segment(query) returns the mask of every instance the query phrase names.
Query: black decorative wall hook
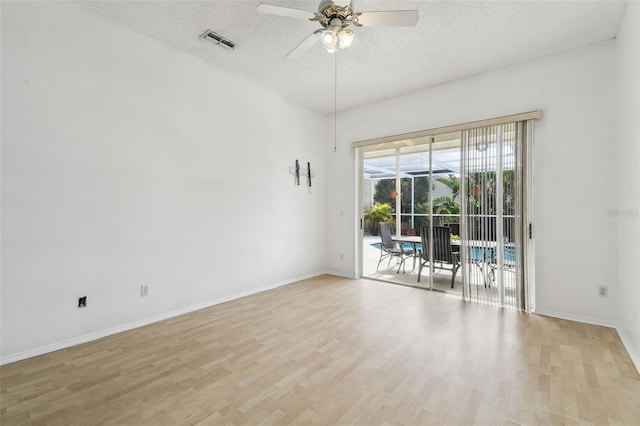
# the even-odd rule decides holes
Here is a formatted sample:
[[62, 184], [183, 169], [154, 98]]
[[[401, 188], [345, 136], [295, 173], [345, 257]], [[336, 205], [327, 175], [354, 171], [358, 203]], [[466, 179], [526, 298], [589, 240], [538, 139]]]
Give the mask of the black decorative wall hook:
[[312, 179], [316, 177], [315, 171], [311, 169], [310, 162], [307, 162], [307, 168], [300, 168], [300, 163], [296, 158], [295, 162], [295, 166], [289, 166], [289, 173], [295, 176], [294, 184], [299, 187], [300, 183], [300, 177], [303, 172], [307, 178], [307, 186], [310, 194], [311, 193]]

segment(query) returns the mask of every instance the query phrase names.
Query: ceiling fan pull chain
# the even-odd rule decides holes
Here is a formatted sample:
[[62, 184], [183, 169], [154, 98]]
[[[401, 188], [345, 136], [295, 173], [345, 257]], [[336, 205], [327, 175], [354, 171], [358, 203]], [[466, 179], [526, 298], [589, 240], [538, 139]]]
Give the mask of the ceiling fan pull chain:
[[338, 52], [336, 51], [334, 55], [334, 112], [334, 153], [338, 152], [337, 151], [337, 70]]

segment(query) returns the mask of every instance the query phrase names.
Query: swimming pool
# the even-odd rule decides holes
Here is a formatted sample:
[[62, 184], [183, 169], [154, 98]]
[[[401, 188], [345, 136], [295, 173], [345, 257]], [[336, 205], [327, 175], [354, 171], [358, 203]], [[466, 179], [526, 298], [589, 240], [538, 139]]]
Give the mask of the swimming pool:
[[[408, 250], [413, 249], [413, 245], [409, 243], [402, 243], [402, 247], [404, 250]], [[378, 249], [382, 248], [381, 247], [381, 243], [372, 243], [370, 245]], [[416, 250], [422, 250], [422, 244], [416, 244]]]
[[[495, 250], [491, 248], [472, 247], [470, 255], [471, 260], [481, 261], [486, 259], [490, 259], [495, 256], [491, 253], [488, 252]], [[504, 261], [508, 263], [515, 263], [515, 250], [513, 246], [506, 246], [504, 252]], [[413, 245], [409, 243], [402, 243], [403, 250], [408, 250], [413, 249]], [[382, 248], [381, 247], [381, 242], [369, 244], [378, 249]], [[422, 250], [422, 244], [416, 244], [416, 250]]]

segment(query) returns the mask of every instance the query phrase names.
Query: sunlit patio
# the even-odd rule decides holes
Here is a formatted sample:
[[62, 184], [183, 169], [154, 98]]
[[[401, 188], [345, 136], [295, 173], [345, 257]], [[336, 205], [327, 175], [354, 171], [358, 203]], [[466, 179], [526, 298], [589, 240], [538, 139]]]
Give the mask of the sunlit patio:
[[[385, 259], [378, 265], [381, 253], [379, 246], [381, 240], [379, 236], [366, 236], [363, 240], [363, 275], [367, 277], [394, 283], [416, 287], [429, 288], [430, 284], [429, 275], [430, 272], [428, 267], [423, 268], [421, 275], [420, 282], [417, 281], [418, 277], [419, 265], [420, 259], [416, 257], [414, 267], [414, 259], [407, 259], [404, 266], [404, 273], [402, 267], [398, 273], [399, 260], [396, 258], [389, 260]], [[453, 292], [460, 294], [462, 293], [462, 285], [461, 272], [456, 276], [454, 288], [451, 288], [451, 272], [435, 269], [433, 277], [433, 289], [437, 290]]]
[[[405, 261], [404, 267], [401, 267], [399, 258], [385, 258], [379, 263], [381, 255], [380, 244], [381, 240], [380, 236], [364, 236], [363, 241], [363, 276], [396, 284], [457, 294], [462, 296], [463, 290], [463, 276], [468, 283], [469, 292], [473, 294], [475, 299], [494, 304], [499, 300], [499, 290], [496, 285], [497, 265], [489, 263], [475, 262], [469, 260], [462, 262], [466, 265], [457, 272], [452, 289], [451, 284], [452, 271], [448, 270], [433, 269], [433, 283], [430, 282], [430, 269], [428, 265], [424, 266], [420, 275], [420, 282], [418, 282], [418, 275], [421, 259], [418, 252], [415, 257], [408, 257]], [[502, 277], [504, 281], [504, 306], [513, 306], [517, 302], [515, 269], [504, 267]], [[417, 249], [422, 248], [418, 244]], [[462, 271], [466, 268], [466, 273]]]

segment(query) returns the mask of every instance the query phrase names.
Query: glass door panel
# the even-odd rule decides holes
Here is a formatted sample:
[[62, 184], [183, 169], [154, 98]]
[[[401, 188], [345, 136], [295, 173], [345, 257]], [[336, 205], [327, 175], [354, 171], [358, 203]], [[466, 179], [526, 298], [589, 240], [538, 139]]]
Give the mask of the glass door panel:
[[[397, 141], [364, 148], [363, 173], [365, 233], [363, 244], [365, 255], [363, 272], [364, 276], [410, 285], [462, 293], [461, 277], [457, 275], [452, 289], [451, 284], [452, 272], [447, 270], [441, 262], [426, 262], [423, 254], [430, 252], [422, 247], [420, 232], [422, 226], [431, 224], [448, 227], [456, 241], [459, 236], [460, 196], [461, 132], [435, 136]], [[371, 214], [381, 210], [390, 211], [386, 219], [393, 224], [393, 235], [400, 245], [400, 249], [410, 253], [405, 259], [386, 257], [380, 236], [376, 232], [378, 216]], [[405, 262], [398, 273], [398, 263]], [[421, 262], [427, 266], [420, 271]], [[368, 247], [380, 249], [376, 253]], [[453, 250], [459, 250], [459, 245], [455, 245]], [[432, 203], [437, 198], [437, 204]]]

